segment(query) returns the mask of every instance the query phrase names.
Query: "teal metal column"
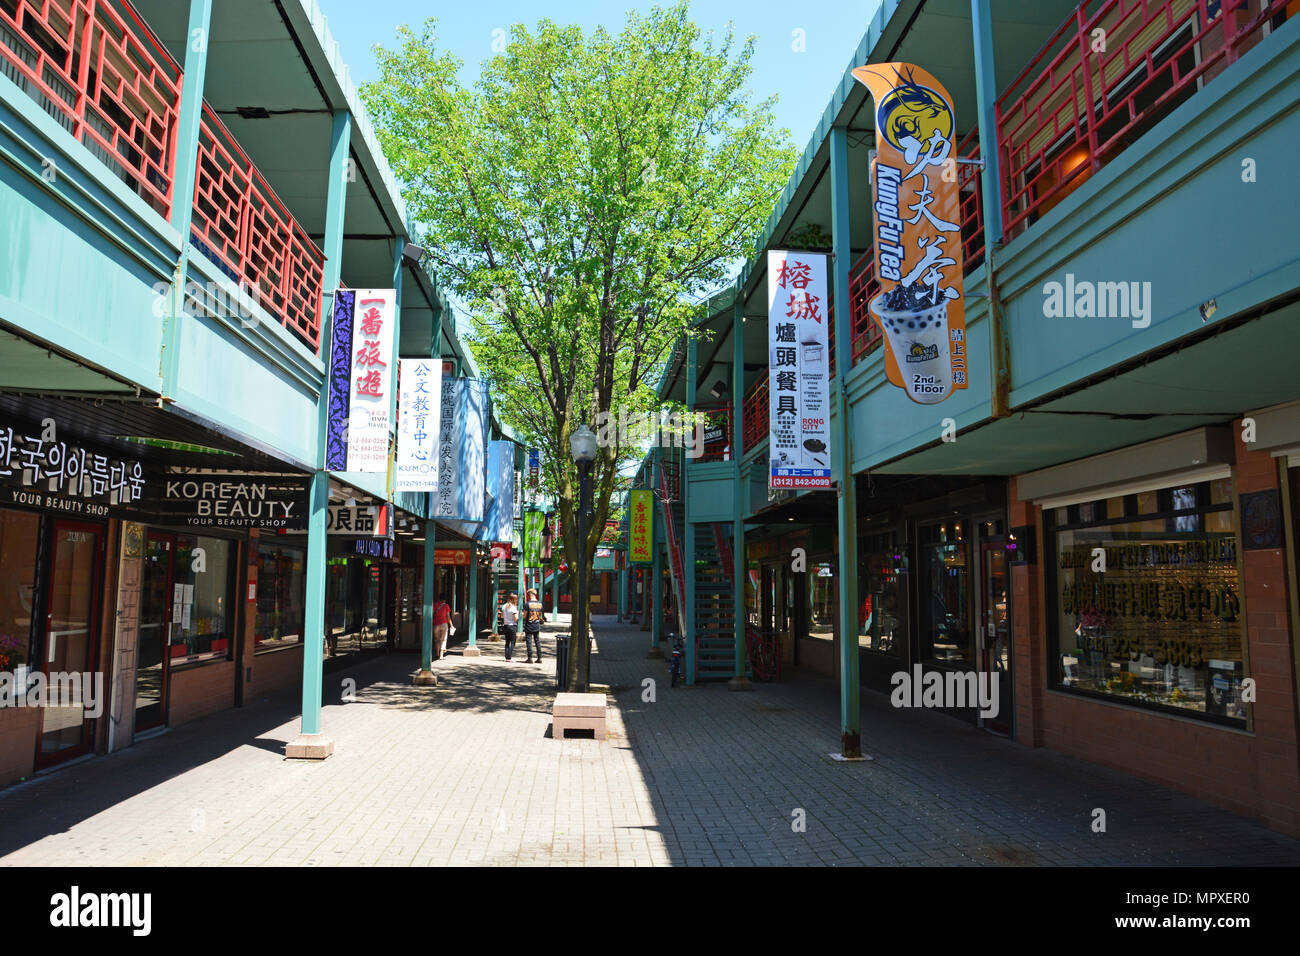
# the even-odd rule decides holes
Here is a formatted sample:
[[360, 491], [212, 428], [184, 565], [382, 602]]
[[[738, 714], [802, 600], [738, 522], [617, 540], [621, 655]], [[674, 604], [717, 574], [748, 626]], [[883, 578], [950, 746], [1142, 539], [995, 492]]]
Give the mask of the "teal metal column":
[[[433, 605], [435, 601], [436, 573], [436, 526], [431, 517], [426, 524], [423, 578], [421, 629], [421, 672], [431, 672], [433, 641]], [[429, 494], [429, 507], [432, 512], [432, 494]]]
[[[321, 469], [312, 475], [306, 573], [303, 644], [302, 725], [300, 738], [286, 747], [286, 757], [321, 758], [333, 753], [333, 742], [320, 739], [320, 717], [322, 697], [326, 578], [327, 574], [326, 524], [329, 486], [329, 473]], [[333, 118], [325, 219], [323, 292], [321, 308], [321, 352], [327, 356], [331, 338], [333, 294], [340, 284], [340, 263], [343, 239], [346, 183], [345, 170], [350, 146], [351, 116], [347, 111], [335, 111]], [[316, 459], [323, 464], [328, 423], [329, 364], [326, 360], [318, 407]]]
[[618, 598], [617, 602], [618, 610], [617, 618], [619, 623], [622, 623], [627, 614], [627, 603], [628, 573], [626, 565], [619, 568], [618, 577]]
[[842, 748], [842, 757], [861, 758], [860, 658], [858, 637], [856, 495], [855, 479], [852, 470], [852, 430], [845, 381], [852, 369], [852, 320], [850, 307], [849, 274], [851, 259], [847, 136], [844, 127], [832, 127], [829, 136], [832, 202], [833, 283], [836, 350], [838, 427], [832, 457], [833, 476], [838, 482], [838, 569]]
[[[696, 670], [695, 547], [695, 528], [690, 519], [689, 508], [686, 503], [688, 493], [692, 459], [683, 453], [680, 486], [680, 493], [683, 503], [683, 524], [682, 563], [684, 580], [682, 586], [685, 606], [682, 610], [681, 637], [685, 644], [686, 660], [686, 681], [688, 686], [695, 684]], [[695, 409], [698, 384], [698, 338], [692, 335], [688, 338], [686, 391], [688, 410], [693, 413]], [[670, 503], [665, 505], [666, 510], [671, 507]]]
[[170, 291], [171, 304], [164, 323], [161, 365], [163, 396], [169, 399], [175, 395], [179, 366], [180, 323], [184, 315], [185, 289], [191, 245], [190, 239], [209, 36], [212, 0], [190, 0], [184, 69], [177, 121], [177, 138], [172, 200], [169, 221], [180, 234], [181, 247]]
[[468, 647], [475, 650], [469, 656], [477, 656], [477, 628], [478, 581], [478, 573], [477, 550], [475, 545], [471, 543], [469, 551], [470, 560], [469, 564], [468, 603], [467, 613]]
[[[652, 609], [651, 648], [650, 657], [661, 658], [664, 654], [659, 644], [662, 639], [664, 618], [664, 600], [662, 574], [663, 570], [663, 527], [664, 517], [661, 513], [652, 518], [652, 551], [653, 555], [650, 588], [651, 605]], [[661, 462], [662, 450], [657, 444], [653, 452], [654, 469], [658, 468]], [[651, 482], [652, 489], [657, 483], [657, 471], [652, 471]], [[654, 500], [659, 501], [659, 495], [655, 493]]]
[[738, 280], [733, 309], [732, 410], [732, 423], [733, 525], [733, 602], [734, 624], [734, 675], [729, 684], [731, 690], [751, 690], [751, 683], [745, 674], [746, 652], [746, 622], [745, 583], [747, 576], [744, 540], [744, 526], [745, 498], [741, 472], [743, 441], [744, 355], [744, 292]]
[[986, 260], [991, 260], [990, 250], [1003, 239], [1000, 165], [998, 148], [995, 103], [997, 94], [990, 4], [985, 0], [971, 0], [980, 154], [982, 163], [981, 184]]

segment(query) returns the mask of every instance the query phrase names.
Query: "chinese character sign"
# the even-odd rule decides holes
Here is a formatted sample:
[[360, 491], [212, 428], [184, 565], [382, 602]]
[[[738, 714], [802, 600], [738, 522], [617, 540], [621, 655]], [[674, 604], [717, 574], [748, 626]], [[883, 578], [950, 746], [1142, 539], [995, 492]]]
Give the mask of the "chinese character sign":
[[882, 290], [868, 305], [884, 333], [887, 378], [916, 402], [930, 405], [943, 401], [955, 389], [968, 388], [963, 286], [963, 265], [959, 186], [954, 154], [955, 116], [949, 92], [926, 71], [906, 63], [887, 63], [858, 67], [852, 74], [869, 88], [876, 105], [877, 156], [872, 165], [875, 265]]
[[636, 562], [649, 562], [653, 560], [653, 492], [649, 490], [639, 489], [630, 491], [630, 525], [629, 560]]
[[769, 312], [769, 356], [770, 488], [831, 488], [829, 420], [829, 378], [827, 284], [827, 256], [819, 253], [769, 251], [767, 260]]
[[437, 488], [439, 456], [437, 444], [440, 433], [440, 415], [442, 388], [442, 363], [437, 360], [415, 359], [400, 359], [400, 374], [396, 476], [396, 491], [433, 491]]
[[347, 446], [347, 471], [387, 474], [393, 378], [393, 347], [396, 318], [396, 299], [395, 290], [356, 290], [351, 349], [351, 373], [349, 387], [349, 420]]

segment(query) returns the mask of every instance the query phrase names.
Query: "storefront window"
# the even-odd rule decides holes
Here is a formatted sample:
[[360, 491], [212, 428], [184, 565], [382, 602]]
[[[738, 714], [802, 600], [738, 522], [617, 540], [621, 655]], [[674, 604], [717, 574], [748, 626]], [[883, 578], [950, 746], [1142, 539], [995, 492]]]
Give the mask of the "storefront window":
[[173, 566], [173, 625], [171, 630], [170, 655], [173, 661], [226, 657], [230, 655], [234, 617], [230, 612], [234, 543], [220, 538], [181, 535], [176, 538], [176, 554]]
[[828, 562], [814, 564], [810, 571], [812, 602], [810, 617], [809, 637], [833, 639], [838, 608], [834, 572], [834, 565]]
[[863, 648], [897, 656], [902, 653], [907, 637], [907, 570], [903, 550], [895, 547], [894, 534], [872, 536], [862, 543], [858, 584], [859, 614], [859, 643]]
[[15, 673], [25, 670], [28, 663], [33, 609], [39, 517], [33, 513], [0, 509], [0, 671]]
[[970, 534], [968, 522], [955, 519], [941, 523], [923, 526], [919, 529], [920, 540], [918, 554], [921, 567], [921, 599], [919, 603], [921, 654], [924, 659], [946, 664], [970, 664], [973, 660], [972, 629], [970, 624], [971, 602], [971, 577], [968, 557]]
[[302, 640], [305, 612], [305, 553], [302, 548], [263, 545], [259, 549], [258, 572], [256, 643], [259, 649], [269, 648]]
[[[1054, 686], [1243, 726], [1247, 713], [1241, 698], [1244, 629], [1241, 605], [1235, 518], [1228, 485], [1205, 483], [1130, 496], [1117, 507], [1113, 500], [1058, 509], [1049, 516], [1049, 549], [1055, 580], [1048, 590], [1054, 607], [1049, 614], [1055, 645]], [[1129, 520], [1116, 522], [1097, 516], [1124, 513]]]

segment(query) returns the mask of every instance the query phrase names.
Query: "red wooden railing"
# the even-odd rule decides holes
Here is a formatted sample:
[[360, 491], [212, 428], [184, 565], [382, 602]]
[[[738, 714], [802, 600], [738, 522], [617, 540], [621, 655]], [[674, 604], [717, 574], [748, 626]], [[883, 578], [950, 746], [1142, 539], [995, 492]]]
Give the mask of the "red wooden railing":
[[323, 284], [324, 254], [307, 235], [213, 111], [205, 103], [201, 125], [192, 232], [203, 252], [225, 267], [232, 278], [246, 285], [261, 304], [316, 351], [320, 344], [320, 307]]
[[[0, 0], [0, 69], [163, 216], [169, 216], [173, 205], [182, 71], [127, 0]], [[318, 351], [324, 257], [207, 104], [203, 106], [192, 233], [196, 245], [290, 330]]]
[[168, 215], [172, 200], [181, 71], [128, 2], [109, 0], [0, 0], [0, 69], [162, 215]]
[[996, 110], [1003, 179], [1003, 217], [1007, 238], [1013, 238], [1158, 121], [1262, 38], [1266, 24], [1285, 14], [1287, 0], [1083, 0], [997, 101]]
[[680, 499], [680, 489], [670, 482], [664, 466], [661, 462], [658, 466], [658, 496], [661, 502], [664, 521], [665, 535], [668, 547], [673, 593], [677, 614], [678, 630], [685, 638], [685, 587], [683, 555], [677, 536], [672, 507], [672, 502]]
[[767, 374], [761, 374], [749, 389], [744, 398], [742, 424], [743, 450], [745, 454], [768, 436], [769, 417], [769, 393], [768, 388], [769, 380]]

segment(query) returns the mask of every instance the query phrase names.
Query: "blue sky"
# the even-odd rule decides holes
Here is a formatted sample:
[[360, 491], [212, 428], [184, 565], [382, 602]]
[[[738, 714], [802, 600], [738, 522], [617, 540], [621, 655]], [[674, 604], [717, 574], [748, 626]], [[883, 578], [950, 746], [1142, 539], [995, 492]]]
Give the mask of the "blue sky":
[[[804, 148], [880, 0], [834, 0], [824, 3], [793, 3], [770, 0], [692, 0], [689, 13], [701, 29], [723, 31], [730, 20], [739, 36], [757, 36], [750, 86], [757, 100], [775, 92], [780, 97], [775, 112], [777, 124], [788, 129], [797, 148]], [[476, 80], [481, 62], [492, 56], [493, 31], [519, 21], [532, 27], [543, 16], [559, 23], [576, 23], [588, 32], [599, 24], [614, 33], [623, 28], [627, 9], [649, 10], [654, 3], [600, 0], [494, 0], [488, 2], [432, 4], [425, 0], [318, 0], [357, 84], [378, 78], [371, 48], [378, 44], [393, 48], [398, 24], [420, 25], [429, 15], [437, 16], [440, 45], [465, 62], [462, 83]], [[795, 31], [802, 31], [803, 52], [794, 50], [799, 36]]]

